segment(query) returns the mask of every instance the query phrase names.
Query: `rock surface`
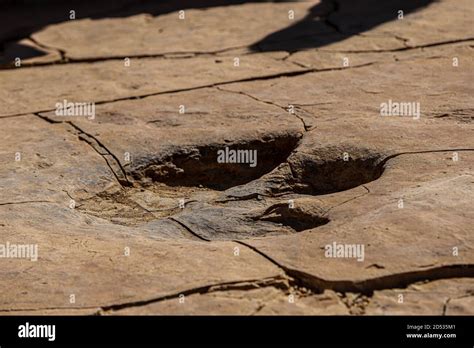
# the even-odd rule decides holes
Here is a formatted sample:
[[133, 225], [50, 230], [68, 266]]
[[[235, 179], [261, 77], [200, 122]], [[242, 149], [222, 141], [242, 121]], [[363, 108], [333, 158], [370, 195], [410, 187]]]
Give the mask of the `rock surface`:
[[[179, 7], [164, 3], [137, 5], [127, 0], [92, 8], [76, 3], [77, 19], [68, 20], [70, 9], [58, 4], [35, 10], [49, 15], [29, 18], [36, 27], [21, 27], [0, 11], [10, 28], [1, 32], [0, 107], [0, 314], [86, 314], [119, 315], [143, 314], [336, 315], [422, 314], [433, 315], [474, 315], [474, 101], [474, 33], [471, 25], [474, 8], [469, 0], [413, 1], [403, 8], [402, 1], [321, 1], [303, 2], [216, 1], [205, 6], [184, 1]], [[1, 256], [6, 244], [37, 245], [38, 259]], [[95, 103], [93, 115], [57, 115], [57, 103]], [[219, 153], [245, 151], [245, 163], [220, 163]], [[383, 115], [382, 105], [400, 105], [405, 115]], [[10, 15], [20, 16], [21, 7], [11, 7]], [[256, 150], [255, 163], [248, 156]]]

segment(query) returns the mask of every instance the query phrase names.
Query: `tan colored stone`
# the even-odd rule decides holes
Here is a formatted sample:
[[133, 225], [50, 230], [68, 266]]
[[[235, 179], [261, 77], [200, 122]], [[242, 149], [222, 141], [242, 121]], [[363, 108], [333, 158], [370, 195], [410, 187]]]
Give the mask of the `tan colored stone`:
[[[124, 18], [119, 17], [111, 18], [77, 20], [72, 23], [66, 22], [48, 27], [34, 35], [35, 39], [47, 45], [61, 48], [67, 52], [67, 57], [75, 59], [106, 57], [124, 57], [142, 55], [184, 54], [224, 52], [231, 49], [248, 47], [268, 34], [303, 18], [307, 10], [315, 4], [310, 2], [295, 3], [251, 3], [238, 6], [221, 6], [199, 9], [187, 8], [186, 3], [179, 6], [185, 13], [185, 19], [180, 19], [178, 11], [167, 13], [161, 4], [144, 4], [142, 11], [146, 13]], [[324, 33], [332, 30], [321, 23], [319, 32]], [[288, 17], [288, 10], [295, 10], [295, 17], [292, 21]], [[160, 14], [153, 17], [152, 13]]]
[[[280, 270], [260, 256], [247, 249], [242, 249], [237, 257], [233, 254], [236, 244], [230, 242], [209, 244], [204, 242], [169, 240], [150, 238], [147, 231], [136, 230], [98, 221], [73, 210], [55, 205], [38, 204], [0, 206], [1, 221], [5, 221], [1, 227], [1, 243], [38, 244], [38, 260], [7, 258], [0, 259], [2, 266], [0, 309], [4, 311], [64, 309], [67, 313], [71, 308], [96, 308], [147, 300], [175, 294], [194, 288], [223, 283], [249, 281], [282, 275]], [[71, 294], [75, 295], [75, 303], [70, 303]]]
[[294, 294], [290, 301], [290, 295], [272, 287], [258, 289], [242, 290], [231, 290], [219, 291], [202, 294], [195, 294], [181, 298], [170, 299], [140, 307], [129, 308], [109, 313], [115, 315], [232, 315], [326, 315], [331, 314], [348, 315], [347, 309], [338, 297], [332, 292], [328, 291], [323, 294], [300, 297]]
[[56, 50], [48, 49], [37, 44], [30, 39], [24, 39], [17, 42], [11, 42], [6, 44], [2, 54], [0, 54], [0, 67], [4, 66], [14, 68], [20, 68], [25, 65], [27, 66], [57, 62], [61, 60], [61, 54]]
[[439, 280], [423, 284], [418, 284], [412, 285], [406, 289], [399, 289], [376, 291], [370, 300], [369, 304], [366, 308], [366, 314], [373, 315], [383, 315], [388, 313], [394, 315], [472, 315], [474, 310], [469, 304], [472, 304], [472, 293], [474, 289], [474, 283], [472, 279], [464, 278], [459, 279]]
[[62, 64], [39, 68], [5, 70], [0, 72], [0, 83], [3, 87], [0, 93], [0, 100], [3, 106], [0, 116], [38, 112], [56, 109], [56, 103], [62, 103], [65, 99], [69, 102], [88, 103], [132, 98], [138, 96], [183, 90], [213, 85], [230, 81], [242, 80], [294, 71], [299, 71], [304, 69], [287, 62], [276, 60], [281, 54], [277, 53], [269, 53], [260, 55], [250, 55], [241, 58], [239, 67], [234, 66], [234, 57], [225, 57], [217, 59], [212, 57], [199, 57], [195, 59], [185, 59], [179, 60], [179, 65], [175, 59], [140, 59], [132, 61], [130, 67], [126, 67], [123, 60], [114, 60], [89, 64], [75, 64], [73, 70], [68, 64]]
[[[0, 20], [8, 29], [0, 30], [0, 41], [24, 38], [20, 43], [49, 53], [24, 62], [34, 66], [0, 70], [0, 243], [38, 244], [39, 259], [0, 258], [0, 314], [217, 314], [324, 315], [421, 314], [472, 315], [474, 196], [473, 76], [474, 66], [470, 21], [473, 9], [469, 0], [417, 1], [406, 5], [403, 19], [397, 20], [396, 1], [373, 2], [373, 6], [359, 6], [354, 2], [307, 2], [226, 4], [207, 8], [191, 3], [182, 4], [187, 18], [180, 23], [177, 6], [171, 3], [130, 4], [125, 0], [103, 12], [85, 11], [75, 21], [63, 20], [64, 5], [58, 5], [47, 20], [39, 19], [21, 28], [0, 14]], [[96, 102], [95, 118], [55, 115], [56, 102]], [[258, 163], [219, 163], [218, 151], [226, 148], [258, 151]], [[387, 102], [420, 103], [421, 115], [381, 116], [381, 105]], [[334, 243], [364, 246], [364, 254], [330, 258], [324, 251]], [[16, 40], [2, 47], [4, 56], [14, 51]], [[290, 9], [297, 10], [294, 21], [287, 17]], [[124, 66], [125, 57], [131, 56], [131, 66]]]
[[[368, 291], [379, 288], [388, 288], [428, 277], [442, 277], [446, 268], [459, 266], [451, 271], [466, 275], [472, 273], [472, 266], [463, 271], [461, 265], [472, 265], [471, 229], [474, 217], [466, 208], [473, 199], [472, 182], [473, 155], [469, 152], [459, 153], [462, 160], [453, 163], [451, 152], [442, 153], [402, 155], [388, 162], [387, 168], [381, 178], [365, 185], [371, 193], [332, 208], [328, 215], [331, 222], [316, 229], [287, 236], [245, 241], [286, 267], [308, 275], [308, 281], [314, 285], [333, 288], [339, 291], [358, 289]], [[325, 258], [325, 246], [334, 242], [344, 244], [360, 244], [365, 246], [364, 262], [359, 262], [354, 258]], [[459, 248], [459, 256], [453, 255], [453, 247]], [[403, 209], [399, 208], [399, 199], [403, 199]], [[321, 201], [325, 196], [318, 196]]]

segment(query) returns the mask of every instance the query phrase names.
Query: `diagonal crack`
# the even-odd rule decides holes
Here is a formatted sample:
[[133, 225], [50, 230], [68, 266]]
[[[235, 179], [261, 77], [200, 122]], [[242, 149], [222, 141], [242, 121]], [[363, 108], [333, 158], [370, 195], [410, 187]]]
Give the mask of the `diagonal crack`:
[[325, 290], [332, 290], [336, 292], [345, 293], [347, 292], [365, 294], [363, 295], [371, 296], [375, 290], [381, 290], [397, 288], [405, 288], [414, 283], [427, 280], [429, 281], [454, 278], [474, 278], [474, 264], [466, 264], [448, 265], [435, 267], [418, 271], [413, 271], [386, 275], [361, 281], [343, 280], [327, 280], [305, 272], [287, 267], [278, 262], [255, 247], [242, 241], [233, 241], [249, 248], [263, 257], [285, 272], [288, 277], [294, 279], [299, 282], [304, 286], [316, 293], [321, 293]]
[[[29, 39], [38, 46], [44, 49], [57, 51], [61, 57], [60, 60], [49, 62], [28, 62], [22, 63], [21, 67], [17, 67], [13, 65], [7, 65], [0, 68], [0, 70], [13, 70], [29, 68], [51, 66], [56, 65], [89, 64], [110, 61], [122, 61], [127, 58], [130, 59], [147, 59], [151, 58], [174, 59], [190, 59], [198, 57], [226, 57], [220, 54], [235, 50], [247, 48], [249, 46], [245, 45], [225, 48], [213, 51], [184, 51], [170, 52], [151, 54], [114, 55], [101, 57], [92, 57], [76, 58], [68, 57], [66, 51], [61, 49], [52, 47], [45, 45], [30, 37]], [[252, 52], [246, 52], [239, 55], [245, 55], [256, 54]]]
[[[154, 92], [140, 95], [123, 97], [97, 101], [92, 102], [97, 105], [107, 104], [127, 100], [138, 100], [153, 96], [170, 94], [216, 87], [235, 83], [244, 82], [262, 81], [285, 77], [291, 77], [314, 73], [320, 73], [345, 70], [350, 69], [356, 69], [365, 67], [376, 64], [373, 62], [363, 64], [350, 66], [351, 67], [338, 67], [318, 69], [319, 68], [312, 68], [276, 73], [254, 77], [250, 77], [234, 80], [219, 82], [193, 87], [183, 88], [158, 92]], [[52, 112], [57, 109], [47, 109], [44, 110], [7, 115], [0, 116], [0, 118], [12, 117], [16, 117], [34, 114]]]
[[[272, 102], [260, 99], [250, 94], [246, 93], [242, 91], [234, 91], [225, 89], [218, 87], [216, 87], [218, 90], [231, 93], [240, 94], [248, 97], [259, 102], [269, 105], [275, 106], [289, 113], [289, 110], [288, 110], [284, 107]], [[306, 125], [304, 119], [296, 114], [297, 113], [293, 113], [302, 123], [304, 131], [309, 131], [310, 127]]]
[[9, 205], [23, 204], [38, 203], [55, 203], [55, 202], [43, 200], [32, 200], [30, 201], [9, 202], [6, 202], [0, 203], [0, 206]]
[[57, 121], [50, 118], [46, 116], [44, 116], [39, 113], [33, 113], [34, 115], [51, 124], [58, 124], [65, 123], [62, 121]]
[[449, 304], [450, 300], [451, 302], [451, 297], [448, 297], [444, 302], [442, 310], [442, 316], [445, 316], [446, 314], [447, 308]]
[[106, 313], [128, 308], [145, 306], [151, 304], [173, 299], [178, 299], [182, 295], [187, 296], [195, 294], [204, 294], [222, 291], [235, 290], [248, 290], [269, 287], [274, 287], [283, 290], [287, 290], [290, 288], [289, 281], [285, 276], [281, 275], [258, 279], [225, 282], [210, 284], [158, 297], [148, 299], [129, 302], [125, 302], [103, 306], [66, 307], [25, 308], [19, 309], [0, 309], [0, 313], [11, 312], [39, 311], [52, 310], [75, 310], [94, 309], [96, 310], [95, 315], [101, 315]]
[[191, 228], [184, 223], [179, 220], [178, 219], [173, 217], [169, 217], [168, 219], [178, 224], [187, 231], [194, 236], [203, 241], [210, 242], [212, 241], [210, 240], [205, 238], [200, 235], [192, 230]]
[[324, 212], [323, 217], [328, 215], [329, 212], [334, 209], [350, 202], [365, 196], [370, 193], [370, 191], [365, 185], [361, 185], [366, 191], [363, 193], [359, 195], [355, 196], [340, 203], [331, 207]]
[[117, 157], [104, 145], [96, 138], [90, 134], [86, 132], [72, 122], [67, 120], [66, 123], [72, 126], [79, 134], [79, 139], [89, 144], [96, 152], [102, 156], [113, 173], [119, 183], [122, 187], [127, 186], [132, 186], [128, 179], [126, 173]]
[[274, 287], [280, 289], [288, 289], [289, 285], [287, 284], [288, 280], [286, 277], [280, 275], [261, 279], [256, 279], [244, 281], [235, 281], [206, 285], [163, 296], [149, 299], [110, 305], [101, 307], [97, 314], [101, 315], [110, 312], [133, 307], [140, 307], [155, 303], [158, 303], [166, 300], [177, 299], [181, 296], [187, 296], [195, 294], [205, 294], [219, 291], [238, 290], [247, 290], [265, 287]]
[[125, 171], [117, 157], [104, 145], [96, 138], [82, 130], [79, 126], [75, 125], [72, 121], [57, 121], [49, 118], [38, 113], [34, 113], [34, 115], [47, 122], [51, 124], [67, 124], [73, 127], [78, 136], [80, 140], [85, 142], [91, 146], [97, 153], [103, 157], [107, 165], [110, 169], [118, 182], [122, 187], [132, 185], [128, 179]]

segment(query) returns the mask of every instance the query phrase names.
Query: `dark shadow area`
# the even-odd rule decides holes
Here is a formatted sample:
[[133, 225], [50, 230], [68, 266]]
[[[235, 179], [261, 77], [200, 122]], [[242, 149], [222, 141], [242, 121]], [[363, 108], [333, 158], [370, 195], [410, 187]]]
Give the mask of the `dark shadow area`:
[[[40, 51], [32, 52], [30, 48], [17, 42], [48, 26], [70, 20], [70, 11], [74, 10], [76, 19], [88, 18], [93, 19], [127, 17], [145, 13], [156, 16], [187, 9], [200, 9], [249, 3], [276, 2], [295, 2], [290, 0], [181, 0], [177, 1], [129, 0], [104, 0], [100, 1], [82, 0], [0, 0], [0, 55], [4, 55], [3, 62], [9, 57], [20, 57], [24, 59], [46, 54]], [[428, 5], [435, 0], [323, 0], [311, 8], [310, 13], [302, 20], [279, 31], [272, 33], [250, 47], [255, 51], [278, 51], [282, 50], [291, 52], [303, 49], [320, 47], [335, 42], [343, 40], [353, 35], [359, 34], [383, 23], [397, 19], [399, 9], [406, 15]]]
[[[163, 158], [157, 159], [152, 157], [136, 159], [141, 165], [137, 168], [130, 170], [130, 175], [136, 182], [155, 182], [164, 183], [170, 186], [205, 187], [216, 190], [223, 191], [232, 187], [244, 184], [259, 178], [265, 174], [270, 172], [286, 160], [299, 143], [300, 136], [292, 134], [282, 134], [249, 141], [245, 141], [228, 145], [220, 144], [199, 146], [191, 149], [182, 148]], [[255, 165], [250, 165], [250, 161], [234, 161], [228, 156], [222, 156], [223, 162], [219, 163], [219, 153], [227, 148], [231, 152], [247, 152], [248, 155], [242, 153], [241, 158], [250, 159], [249, 152], [254, 152]]]
[[285, 226], [290, 228], [296, 232], [300, 232], [318, 227], [326, 224], [330, 222], [330, 221], [327, 217], [323, 217], [312, 214], [306, 213], [302, 211], [297, 211], [294, 209], [290, 209], [286, 206], [279, 206], [281, 207], [276, 207], [269, 212], [268, 211], [268, 215], [261, 217], [255, 220], [265, 221], [274, 223]]
[[156, 16], [187, 9], [198, 9], [236, 5], [246, 3], [279, 2], [292, 2], [292, 0], [175, 0], [162, 1], [158, 0], [102, 0], [98, 1], [86, 0], [0, 0], [0, 65], [12, 63], [15, 57], [26, 59], [46, 55], [47, 51], [38, 51], [32, 55], [30, 47], [19, 42], [47, 26], [64, 22], [70, 21], [70, 10], [74, 11], [75, 20], [82, 19], [123, 18], [141, 14], [148, 14]]
[[19, 42], [11, 42], [7, 44], [6, 43], [3, 56], [0, 57], [0, 64], [4, 64], [10, 62], [14, 62], [16, 57], [20, 57], [23, 59], [27, 59], [44, 56], [45, 52], [36, 48], [31, 46], [25, 45]]
[[87, 18], [94, 19], [128, 17], [140, 14], [148, 14], [157, 16], [188, 9], [199, 9], [242, 4], [247, 3], [280, 2], [292, 2], [292, 0], [170, 0], [102, 0], [98, 1], [84, 0], [0, 0], [0, 44], [10, 41], [23, 39], [49, 25], [60, 23], [70, 20], [70, 11], [74, 10], [75, 19], [82, 19]]
[[250, 47], [255, 51], [283, 51], [293, 52], [304, 49], [315, 48], [323, 46], [346, 39], [354, 35], [360, 34], [386, 22], [398, 20], [399, 11], [403, 11], [404, 16], [429, 5], [435, 0], [322, 0], [322, 2], [312, 7], [308, 15], [302, 20], [297, 22], [293, 25], [271, 34]]

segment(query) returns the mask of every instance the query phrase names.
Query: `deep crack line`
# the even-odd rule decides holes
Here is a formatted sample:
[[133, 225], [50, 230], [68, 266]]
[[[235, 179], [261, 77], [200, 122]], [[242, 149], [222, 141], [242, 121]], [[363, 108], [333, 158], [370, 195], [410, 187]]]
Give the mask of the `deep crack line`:
[[[58, 65], [89, 64], [110, 61], [118, 61], [126, 59], [138, 59], [136, 60], [153, 58], [172, 59], [190, 59], [200, 57], [230, 57], [220, 54], [235, 50], [247, 48], [249, 46], [244, 45], [240, 46], [230, 47], [223, 49], [212, 51], [192, 51], [170, 52], [151, 54], [121, 55], [101, 57], [94, 57], [76, 58], [68, 57], [66, 51], [58, 48], [50, 47], [40, 43], [31, 37], [29, 37], [30, 40], [41, 48], [51, 51], [57, 51], [60, 56], [60, 60], [48, 62], [25, 62], [19, 67], [12, 65], [6, 65], [0, 68], [0, 70], [14, 70], [30, 68], [51, 66]], [[244, 56], [259, 53], [249, 52], [239, 54]]]
[[166, 300], [177, 299], [181, 296], [187, 296], [195, 294], [206, 294], [220, 291], [237, 290], [246, 290], [272, 286], [278, 288], [283, 288], [286, 280], [287, 280], [284, 276], [278, 275], [277, 276], [269, 277], [261, 279], [257, 279], [225, 282], [207, 285], [190, 289], [184, 290], [180, 292], [144, 300], [115, 304], [101, 307], [97, 314], [100, 315], [110, 312], [116, 311], [129, 308], [142, 307], [147, 305], [161, 302]]
[[382, 167], [385, 166], [388, 161], [394, 158], [405, 155], [427, 154], [432, 153], [454, 152], [470, 152], [474, 151], [474, 148], [454, 148], [450, 149], [429, 150], [415, 151], [409, 151], [397, 153], [390, 155], [386, 157], [381, 161], [379, 165]]
[[83, 307], [54, 307], [32, 308], [21, 308], [17, 309], [13, 308], [9, 309], [0, 309], [0, 313], [25, 312], [30, 312], [28, 311], [35, 312], [41, 311], [70, 310], [95, 310], [97, 311], [101, 308], [98, 306], [85, 306]]
[[42, 115], [39, 113], [34, 113], [32, 114], [51, 124], [58, 124], [65, 123], [62, 121], [58, 121], [54, 120]]
[[192, 230], [191, 228], [184, 223], [177, 219], [173, 217], [169, 217], [168, 219], [178, 224], [179, 225], [191, 234], [201, 240], [207, 242], [211, 242], [211, 240], [205, 238], [200, 235]]
[[184, 290], [180, 292], [149, 299], [115, 304], [103, 306], [66, 307], [54, 307], [10, 309], [0, 309], [0, 313], [35, 311], [60, 310], [84, 310], [93, 309], [97, 311], [93, 315], [100, 315], [105, 313], [111, 311], [135, 307], [140, 307], [172, 299], [177, 299], [182, 295], [187, 296], [195, 294], [202, 294], [232, 290], [248, 290], [269, 287], [274, 287], [278, 289], [285, 289], [289, 287], [285, 285], [287, 280], [283, 275], [276, 275], [276, 276], [264, 278], [236, 281], [225, 282], [206, 285], [199, 287]]
[[[66, 123], [70, 125], [78, 131], [80, 135], [84, 135], [91, 139], [97, 143], [98, 147], [106, 152], [106, 154], [100, 152], [94, 144], [88, 139], [84, 137], [79, 136], [79, 139], [86, 142], [88, 144], [99, 154], [103, 157], [119, 183], [122, 187], [127, 186], [132, 186], [128, 179], [126, 173], [117, 157], [105, 146], [96, 138], [90, 134], [89, 134], [76, 125], [71, 121], [66, 121]], [[120, 170], [123, 177], [119, 177], [119, 173], [115, 170], [114, 170], [108, 160], [105, 156], [107, 155], [111, 156], [116, 165]]]
[[[125, 186], [132, 186], [128, 179], [125, 171], [117, 157], [95, 137], [87, 133], [80, 128], [71, 121], [57, 121], [41, 115], [40, 113], [32, 114], [47, 122], [51, 124], [68, 124], [74, 128], [79, 134], [79, 140], [86, 142], [89, 145], [104, 159], [107, 165], [112, 172], [117, 181], [122, 188]], [[106, 156], [110, 156], [122, 173], [123, 177], [120, 177], [116, 170], [114, 169]], [[105, 151], [105, 154], [98, 149], [97, 147]]]
[[451, 297], [449, 297], [444, 301], [442, 311], [442, 316], [445, 316], [446, 314], [449, 303], [451, 301]]
[[[92, 102], [97, 105], [107, 104], [121, 101], [130, 100], [130, 101], [143, 99], [149, 97], [160, 95], [164, 95], [176, 93], [185, 92], [226, 85], [235, 83], [259, 81], [262, 81], [286, 77], [293, 77], [313, 73], [320, 73], [353, 69], [361, 68], [377, 64], [374, 62], [371, 62], [362, 64], [345, 67], [322, 68], [324, 69], [313, 68], [290, 71], [271, 74], [254, 77], [249, 77], [235, 80], [219, 82], [215, 83], [192, 87], [149, 93], [140, 95], [123, 97], [112, 99], [97, 101]], [[46, 113], [55, 111], [57, 109], [45, 109], [47, 110], [31, 111], [22, 113], [0, 116], [0, 118], [15, 117], [41, 113]]]
[[57, 203], [55, 202], [43, 200], [31, 200], [33, 201], [28, 201], [10, 202], [6, 202], [0, 203], [0, 206], [11, 205], [22, 204], [39, 203]]
[[455, 278], [474, 278], [474, 264], [461, 264], [440, 266], [424, 270], [385, 275], [360, 281], [342, 280], [327, 280], [299, 270], [288, 268], [255, 247], [242, 241], [234, 240], [237, 243], [246, 246], [266, 259], [285, 272], [288, 277], [296, 280], [311, 290], [316, 293], [321, 293], [325, 290], [332, 290], [336, 292], [345, 293], [349, 292], [354, 293], [359, 293], [370, 296], [377, 290], [384, 290], [398, 288], [405, 288], [414, 283], [427, 280], [430, 281]]
[[400, 52], [413, 50], [420, 49], [429, 48], [447, 45], [468, 42], [474, 41], [474, 36], [469, 38], [448, 40], [421, 45], [409, 46], [405, 43], [405, 46], [403, 47], [391, 49], [369, 50], [332, 50], [318, 49], [322, 52], [335, 53], [351, 53], [355, 54], [374, 53], [381, 53]]

